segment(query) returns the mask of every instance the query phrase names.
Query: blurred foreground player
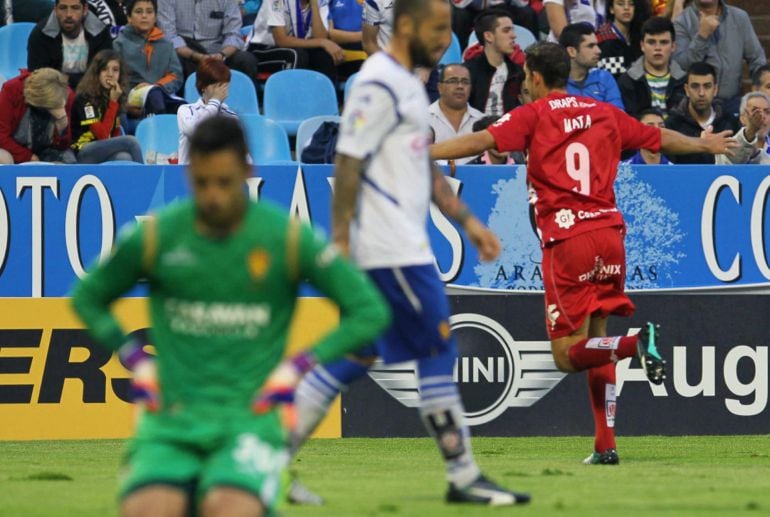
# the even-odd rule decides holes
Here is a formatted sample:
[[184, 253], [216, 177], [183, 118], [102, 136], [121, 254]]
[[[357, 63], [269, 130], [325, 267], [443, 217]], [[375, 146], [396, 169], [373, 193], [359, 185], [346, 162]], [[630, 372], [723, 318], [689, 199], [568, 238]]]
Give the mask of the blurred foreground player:
[[528, 182], [543, 254], [542, 268], [545, 292], [546, 324], [556, 365], [563, 372], [588, 371], [589, 392], [596, 430], [594, 452], [583, 462], [589, 464], [618, 464], [613, 423], [616, 404], [615, 387], [615, 362], [638, 354], [649, 381], [660, 385], [665, 378], [664, 362], [657, 348], [657, 326], [651, 323], [645, 325], [640, 335], [607, 337], [607, 319], [610, 314], [630, 316], [635, 308], [624, 292], [626, 268], [624, 247], [625, 223], [617, 207], [613, 188], [621, 152], [625, 149], [648, 149], [672, 154], [690, 152], [728, 153], [736, 145], [727, 132], [718, 134], [707, 133], [700, 139], [687, 137], [667, 129], [644, 125], [613, 106], [593, 99], [568, 94], [565, 88], [570, 70], [570, 59], [564, 48], [552, 43], [541, 43], [527, 49], [525, 84], [535, 102], [512, 110], [486, 130], [451, 139], [432, 146], [431, 153], [435, 159], [449, 159], [475, 155], [493, 148], [499, 151], [528, 151]]
[[412, 72], [417, 67], [435, 67], [451, 39], [450, 5], [444, 0], [396, 0], [394, 7], [394, 33], [387, 49], [368, 58], [356, 79], [342, 117], [337, 152], [333, 206], [333, 242], [369, 275], [385, 296], [393, 312], [393, 324], [369, 352], [314, 369], [297, 389], [298, 429], [294, 444], [295, 449], [311, 433], [341, 389], [364, 374], [377, 354], [386, 364], [414, 360], [417, 364], [421, 419], [444, 457], [449, 485], [447, 502], [505, 505], [527, 502], [530, 496], [502, 489], [482, 475], [472, 453], [468, 426], [464, 422], [464, 409], [452, 374], [458, 351], [449, 326], [449, 306], [430, 245], [426, 228], [431, 198], [442, 211], [462, 227], [484, 261], [494, 259], [500, 252], [499, 241], [454, 194], [441, 171], [429, 160], [428, 147], [431, 137], [427, 97], [420, 79]]
[[[110, 258], [93, 269], [74, 289], [74, 307], [98, 342], [118, 352], [124, 365], [132, 371], [135, 396], [146, 403], [129, 446], [121, 488], [122, 514], [129, 516], [186, 516], [192, 502], [200, 504], [201, 515], [260, 515], [271, 512], [279, 498], [282, 472], [287, 462], [286, 439], [279, 414], [270, 403], [287, 399], [302, 374], [317, 364], [343, 356], [376, 337], [390, 321], [387, 307], [370, 281], [309, 229], [267, 202], [249, 202], [244, 183], [251, 173], [243, 131], [236, 119], [215, 116], [200, 123], [191, 137], [189, 176], [194, 199], [178, 202], [124, 233]], [[306, 352], [281, 362], [301, 278], [308, 281], [340, 306], [340, 324]], [[140, 342], [127, 338], [109, 309], [110, 304], [142, 278], [148, 279], [151, 320], [150, 337], [158, 356], [147, 355]]]

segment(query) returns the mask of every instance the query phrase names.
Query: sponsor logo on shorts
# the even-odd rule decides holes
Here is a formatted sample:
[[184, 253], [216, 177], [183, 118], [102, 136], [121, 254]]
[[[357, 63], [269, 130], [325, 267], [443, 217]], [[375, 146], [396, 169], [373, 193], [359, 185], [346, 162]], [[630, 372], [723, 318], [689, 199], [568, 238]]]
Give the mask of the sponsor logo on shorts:
[[572, 227], [575, 223], [575, 216], [574, 212], [570, 209], [560, 209], [555, 215], [555, 221], [558, 226], [563, 229], [568, 229]]

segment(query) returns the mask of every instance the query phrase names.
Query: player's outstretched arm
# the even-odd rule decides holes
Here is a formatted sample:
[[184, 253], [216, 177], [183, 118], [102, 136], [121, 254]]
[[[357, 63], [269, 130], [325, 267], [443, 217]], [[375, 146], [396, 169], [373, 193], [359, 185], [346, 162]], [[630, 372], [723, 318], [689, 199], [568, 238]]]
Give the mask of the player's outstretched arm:
[[495, 140], [491, 133], [486, 130], [482, 130], [469, 134], [443, 141], [430, 146], [431, 158], [435, 160], [454, 159], [478, 155], [489, 149], [495, 148], [496, 144]]
[[740, 148], [740, 144], [733, 138], [731, 138], [732, 132], [728, 130], [718, 133], [714, 133], [710, 130], [704, 131], [700, 138], [686, 136], [676, 131], [666, 128], [661, 128], [661, 151], [666, 154], [683, 154], [698, 153], [721, 154], [732, 155], [734, 149]]
[[502, 249], [498, 237], [472, 214], [466, 204], [456, 196], [442, 172], [435, 163], [431, 161], [432, 181], [432, 200], [444, 214], [458, 223], [464, 230], [471, 241], [478, 250], [482, 260], [489, 261], [497, 257]]
[[355, 209], [356, 202], [361, 185], [361, 176], [363, 169], [363, 161], [338, 152], [335, 162], [335, 175], [334, 192], [332, 204], [332, 241], [346, 257], [349, 253], [349, 232]]

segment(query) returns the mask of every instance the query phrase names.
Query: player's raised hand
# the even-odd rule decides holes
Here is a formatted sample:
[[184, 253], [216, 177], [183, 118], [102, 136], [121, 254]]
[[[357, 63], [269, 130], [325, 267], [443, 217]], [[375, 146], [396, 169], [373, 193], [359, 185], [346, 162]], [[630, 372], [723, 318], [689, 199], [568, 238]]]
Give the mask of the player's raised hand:
[[132, 391], [131, 396], [134, 403], [141, 404], [150, 412], [157, 412], [160, 408], [161, 401], [157, 370], [154, 357], [146, 352], [139, 341], [132, 339], [120, 348], [118, 352], [123, 363], [132, 373], [131, 387]]
[[480, 257], [484, 261], [491, 261], [498, 257], [501, 251], [501, 245], [497, 236], [475, 217], [469, 217], [464, 226], [465, 231], [468, 237], [477, 249]]

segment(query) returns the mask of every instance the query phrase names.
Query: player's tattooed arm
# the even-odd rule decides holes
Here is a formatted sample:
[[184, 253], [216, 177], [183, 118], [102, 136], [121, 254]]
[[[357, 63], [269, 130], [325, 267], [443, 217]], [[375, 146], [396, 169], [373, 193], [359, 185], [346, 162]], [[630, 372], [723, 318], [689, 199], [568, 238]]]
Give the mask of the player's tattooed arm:
[[501, 245], [495, 234], [490, 230], [477, 218], [472, 214], [465, 203], [456, 196], [445, 176], [435, 163], [431, 160], [432, 182], [432, 200], [445, 215], [451, 218], [461, 225], [469, 239], [478, 250], [481, 259], [487, 261], [492, 260], [498, 256], [501, 249]]
[[430, 150], [431, 156], [433, 160], [452, 159], [477, 156], [487, 150], [495, 147], [496, 143], [494, 138], [490, 132], [486, 130], [483, 130], [460, 136], [431, 145]]
[[334, 192], [332, 204], [332, 241], [346, 257], [349, 253], [349, 229], [356, 207], [356, 202], [361, 184], [361, 177], [363, 169], [363, 161], [338, 152], [335, 162], [335, 175]]

